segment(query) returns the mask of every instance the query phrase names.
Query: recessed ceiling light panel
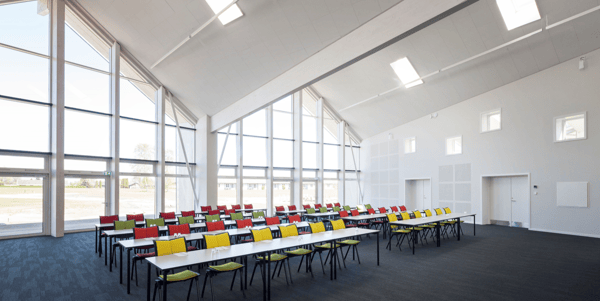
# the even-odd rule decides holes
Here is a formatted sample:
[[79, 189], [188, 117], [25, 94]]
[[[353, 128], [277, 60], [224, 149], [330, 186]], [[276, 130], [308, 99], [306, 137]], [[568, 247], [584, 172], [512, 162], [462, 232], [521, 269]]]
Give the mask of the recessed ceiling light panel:
[[[223, 25], [225, 25], [238, 18], [244, 15], [237, 4], [235, 4], [218, 17]], [[218, 13], [222, 10], [229, 4], [233, 1], [227, 0], [205, 0], [216, 15]]]
[[513, 29], [540, 19], [540, 14], [535, 0], [496, 0], [498, 6], [506, 25], [508, 30], [512, 30]]
[[424, 83], [423, 82], [418, 74], [408, 59], [406, 57], [401, 59], [390, 64], [394, 71], [398, 76], [407, 89], [408, 88]]

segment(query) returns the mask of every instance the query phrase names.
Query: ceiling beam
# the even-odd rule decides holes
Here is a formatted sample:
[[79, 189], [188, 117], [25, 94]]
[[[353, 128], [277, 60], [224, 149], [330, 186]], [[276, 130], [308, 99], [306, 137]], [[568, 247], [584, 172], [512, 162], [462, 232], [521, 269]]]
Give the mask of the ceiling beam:
[[285, 96], [329, 75], [350, 64], [371, 54], [373, 50], [383, 46], [387, 46], [387, 43], [418, 26], [441, 15], [467, 0], [404, 0], [346, 35], [262, 86], [213, 116], [211, 120], [211, 131], [213, 132], [252, 113]]

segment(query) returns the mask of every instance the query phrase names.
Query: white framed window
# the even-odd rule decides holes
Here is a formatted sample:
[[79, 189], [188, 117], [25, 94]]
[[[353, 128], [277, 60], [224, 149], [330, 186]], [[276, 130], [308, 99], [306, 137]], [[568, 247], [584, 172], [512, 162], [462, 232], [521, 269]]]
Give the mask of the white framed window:
[[498, 109], [490, 111], [481, 113], [480, 124], [480, 132], [482, 133], [494, 131], [501, 130], [501, 109]]
[[555, 129], [554, 138], [554, 142], [559, 142], [575, 140], [579, 140], [586, 139], [587, 137], [586, 121], [587, 113], [583, 112], [579, 113], [555, 117], [554, 119]]
[[451, 155], [462, 154], [462, 136], [457, 136], [455, 137], [447, 138], [446, 141], [446, 155]]
[[405, 154], [414, 153], [416, 152], [416, 137], [409, 137], [411, 138], [406, 138], [404, 141], [404, 152]]

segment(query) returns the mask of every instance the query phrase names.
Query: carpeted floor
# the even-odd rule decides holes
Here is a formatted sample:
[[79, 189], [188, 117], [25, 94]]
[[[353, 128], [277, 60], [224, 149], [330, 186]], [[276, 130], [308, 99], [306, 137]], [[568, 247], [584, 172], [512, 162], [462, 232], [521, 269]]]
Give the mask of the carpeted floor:
[[[406, 247], [402, 252], [395, 248], [391, 251], [385, 250], [385, 242], [381, 240], [381, 266], [376, 266], [375, 237], [365, 238], [359, 246], [362, 264], [348, 260], [346, 269], [339, 270], [337, 281], [329, 281], [329, 275], [323, 275], [319, 262], [314, 262], [315, 279], [308, 274], [295, 272], [299, 259], [292, 260], [294, 284], [287, 286], [283, 275], [273, 281], [272, 294], [274, 300], [431, 300], [600, 300], [600, 239], [587, 238], [537, 232], [498, 226], [477, 226], [477, 236], [473, 237], [471, 225], [465, 225], [465, 237], [460, 241], [444, 239], [440, 249], [431, 242], [425, 246], [418, 246], [414, 257]], [[132, 295], [126, 295], [126, 286], [119, 284], [118, 268], [111, 273], [94, 251], [94, 232], [67, 234], [64, 238], [40, 237], [0, 241], [0, 300], [145, 300], [146, 265], [139, 268], [140, 286], [132, 285]], [[228, 291], [232, 275], [224, 274], [215, 278], [216, 300], [238, 300], [244, 298], [236, 285], [233, 292]], [[169, 286], [169, 300], [185, 300], [187, 284]], [[262, 299], [262, 284], [259, 277], [246, 293], [248, 301]], [[196, 295], [193, 290], [191, 299], [195, 301]]]

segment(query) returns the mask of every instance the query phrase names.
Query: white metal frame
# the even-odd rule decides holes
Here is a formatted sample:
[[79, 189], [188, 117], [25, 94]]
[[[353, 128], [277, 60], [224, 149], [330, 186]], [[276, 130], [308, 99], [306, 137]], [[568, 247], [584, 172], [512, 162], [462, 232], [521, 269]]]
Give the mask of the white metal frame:
[[[553, 140], [555, 143], [566, 142], [585, 140], [587, 139], [587, 111], [582, 111], [584, 112], [581, 112], [554, 117], [552, 126], [553, 128]], [[557, 121], [562, 120], [564, 120], [563, 121], [561, 125], [561, 131], [564, 133], [565, 118], [579, 116], [579, 115], [583, 115], [584, 121], [584, 133], [583, 137], [570, 139], [557, 140]]]

